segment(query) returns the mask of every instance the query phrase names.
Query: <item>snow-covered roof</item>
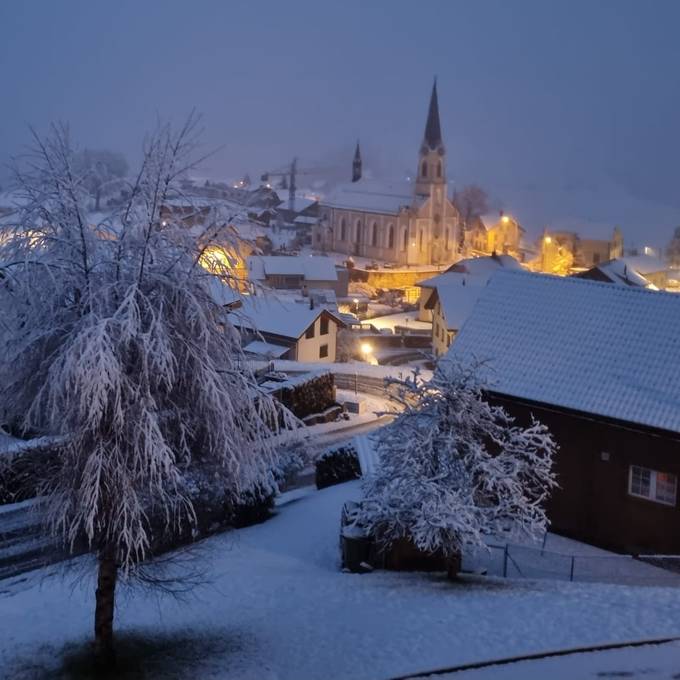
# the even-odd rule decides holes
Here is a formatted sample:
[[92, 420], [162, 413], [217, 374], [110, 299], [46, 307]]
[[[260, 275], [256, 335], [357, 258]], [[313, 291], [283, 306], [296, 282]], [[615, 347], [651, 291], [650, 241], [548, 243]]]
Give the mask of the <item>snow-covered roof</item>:
[[482, 378], [493, 392], [680, 433], [680, 295], [575, 278], [505, 271], [495, 274], [484, 289], [472, 313], [451, 346], [447, 357], [468, 364], [485, 361], [479, 370]]
[[447, 272], [460, 272], [474, 275], [489, 276], [500, 269], [523, 270], [521, 265], [513, 256], [502, 254], [504, 255], [495, 255], [469, 258], [458, 261], [448, 268]]
[[249, 279], [261, 281], [272, 275], [302, 275], [306, 281], [337, 281], [337, 274], [334, 261], [327, 257], [298, 255], [300, 256], [251, 256], [247, 258]]
[[258, 340], [254, 340], [243, 347], [245, 352], [269, 358], [280, 358], [291, 348], [284, 346]]
[[304, 305], [277, 298], [274, 294], [254, 296], [243, 296], [242, 305], [232, 313], [234, 325], [259, 332], [272, 334], [296, 340], [307, 330], [322, 313], [328, 313], [342, 325], [341, 320], [328, 309], [316, 306], [312, 310], [308, 305]]
[[661, 259], [656, 256], [644, 255], [628, 256], [621, 257], [617, 261], [622, 263], [630, 269], [632, 269], [644, 276], [650, 274], [666, 271], [668, 268], [667, 264]]
[[447, 330], [459, 330], [470, 315], [478, 299], [486, 286], [486, 280], [479, 277], [463, 277], [459, 280], [440, 284], [436, 286], [436, 294], [441, 306], [443, 316], [446, 323]]
[[280, 189], [275, 191], [281, 202], [276, 207], [277, 209], [288, 210], [298, 213], [308, 208], [319, 201], [315, 198], [310, 198], [296, 194], [291, 207], [287, 189]]
[[487, 275], [472, 275], [456, 271], [447, 271], [433, 277], [426, 279], [415, 284], [417, 287], [433, 289], [440, 285], [460, 283], [464, 280], [479, 284], [485, 284], [492, 272]]
[[[621, 258], [608, 261], [593, 268], [598, 270], [613, 283], [636, 286], [647, 288], [658, 289], [654, 285], [629, 262], [629, 258]], [[662, 271], [660, 270], [651, 270], [654, 271]]]
[[305, 224], [316, 224], [318, 221], [318, 217], [303, 215], [299, 215], [294, 218], [294, 223]]
[[325, 206], [357, 210], [382, 214], [398, 214], [402, 207], [415, 205], [416, 200], [414, 196], [414, 185], [406, 181], [383, 181], [367, 179], [362, 179], [358, 181], [340, 185], [327, 195], [321, 203]]

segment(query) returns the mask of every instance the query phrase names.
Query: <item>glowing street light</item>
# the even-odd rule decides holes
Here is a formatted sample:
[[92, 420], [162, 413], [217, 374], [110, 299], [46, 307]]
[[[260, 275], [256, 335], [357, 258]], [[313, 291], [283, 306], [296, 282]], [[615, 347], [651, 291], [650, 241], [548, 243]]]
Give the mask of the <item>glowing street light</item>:
[[362, 342], [360, 348], [361, 352], [364, 356], [365, 360], [366, 360], [368, 356], [372, 353], [373, 349], [371, 344], [367, 342]]

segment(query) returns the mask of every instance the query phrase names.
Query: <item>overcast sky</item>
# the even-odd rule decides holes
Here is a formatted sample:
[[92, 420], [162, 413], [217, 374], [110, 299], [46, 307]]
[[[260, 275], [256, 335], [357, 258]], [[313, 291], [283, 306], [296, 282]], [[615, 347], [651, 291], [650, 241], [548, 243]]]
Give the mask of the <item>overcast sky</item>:
[[355, 139], [360, 136], [367, 166], [379, 175], [400, 176], [413, 168], [422, 133], [433, 75], [438, 76], [442, 126], [447, 147], [449, 177], [460, 185], [476, 181], [489, 189], [497, 205], [516, 210], [533, 228], [571, 215], [608, 225], [621, 224], [632, 239], [663, 241], [680, 219], [680, 39], [680, 2], [659, 0], [520, 0], [298, 1], [176, 0], [152, 1], [0, 0], [0, 159], [5, 160], [28, 142], [27, 124], [43, 132], [52, 120], [68, 121], [81, 146], [119, 149], [132, 158], [158, 114], [179, 121], [193, 106], [204, 115], [206, 147], [224, 147], [210, 162], [205, 174], [232, 176], [281, 166], [297, 154], [303, 166], [349, 165]]

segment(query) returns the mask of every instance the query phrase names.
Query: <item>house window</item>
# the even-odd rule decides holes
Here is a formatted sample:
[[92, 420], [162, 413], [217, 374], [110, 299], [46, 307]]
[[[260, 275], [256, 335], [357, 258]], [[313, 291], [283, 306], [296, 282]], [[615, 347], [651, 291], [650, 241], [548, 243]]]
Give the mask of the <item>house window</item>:
[[320, 346], [319, 354], [319, 358], [327, 358], [328, 356], [328, 344], [324, 344]]
[[394, 226], [390, 224], [388, 228], [388, 248], [391, 249], [394, 247]]
[[328, 318], [322, 317], [320, 321], [320, 335], [327, 335], [329, 331], [329, 322]]
[[377, 245], [377, 235], [378, 229], [377, 224], [375, 221], [372, 225], [371, 244], [374, 247], [378, 246]]
[[670, 473], [660, 472], [639, 466], [631, 465], [629, 477], [629, 494], [633, 496], [639, 497], [663, 504], [675, 506], [677, 494], [677, 475]]
[[314, 325], [313, 323], [306, 331], [305, 334], [305, 338], [309, 339], [314, 338], [315, 334], [315, 330]]

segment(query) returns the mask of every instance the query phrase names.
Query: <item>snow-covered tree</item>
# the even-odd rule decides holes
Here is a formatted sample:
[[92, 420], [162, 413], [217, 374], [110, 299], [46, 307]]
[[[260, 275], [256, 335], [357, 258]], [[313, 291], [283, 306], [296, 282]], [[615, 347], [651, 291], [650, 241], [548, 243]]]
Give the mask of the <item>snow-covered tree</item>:
[[128, 171], [128, 165], [124, 156], [120, 153], [108, 150], [96, 150], [86, 149], [73, 155], [72, 164], [72, 169], [80, 179], [82, 184], [95, 200], [94, 211], [100, 211], [102, 197], [110, 194], [121, 187], [121, 181]]
[[544, 531], [547, 521], [543, 505], [555, 483], [552, 462], [555, 445], [545, 426], [535, 421], [528, 427], [519, 426], [501, 407], [491, 405], [484, 397], [483, 386], [476, 380], [476, 370], [465, 370], [449, 362], [440, 362], [430, 382], [424, 382], [417, 376], [393, 385], [405, 408], [391, 425], [380, 430], [377, 439], [380, 467], [378, 473], [366, 482], [359, 521], [385, 549], [400, 539], [410, 540], [418, 549], [428, 553], [440, 552], [450, 557], [459, 555], [465, 546], [481, 546], [486, 535], [534, 534]]
[[178, 196], [180, 175], [191, 166], [190, 156], [196, 144], [197, 120], [192, 116], [178, 133], [163, 125], [146, 142], [141, 165], [130, 188], [128, 204], [99, 224], [89, 224], [87, 210], [88, 194], [74, 168], [75, 158], [67, 129], [56, 126], [45, 140], [36, 135], [34, 156], [15, 171], [22, 207], [17, 225], [4, 231], [0, 244], [0, 421], [34, 434], [57, 435], [62, 443], [38, 485], [45, 502], [47, 527], [69, 547], [85, 541], [98, 559], [95, 623], [96, 650], [104, 660], [112, 654], [114, 599], [117, 578], [129, 578], [160, 542], [191, 528], [196, 516], [195, 500], [211, 492], [229, 503], [242, 494], [272, 493], [279, 464], [277, 445], [294, 419], [259, 389], [243, 358], [237, 333], [224, 306], [215, 302], [215, 287], [223, 294], [237, 284], [226, 260], [221, 271], [208, 272], [199, 265], [206, 250], [214, 244], [223, 246], [234, 234], [216, 210], [202, 225], [187, 228], [181, 219], [159, 218], [162, 205]]

